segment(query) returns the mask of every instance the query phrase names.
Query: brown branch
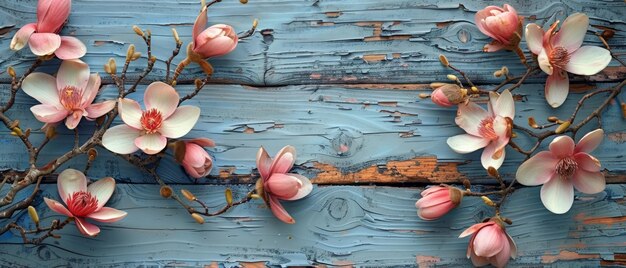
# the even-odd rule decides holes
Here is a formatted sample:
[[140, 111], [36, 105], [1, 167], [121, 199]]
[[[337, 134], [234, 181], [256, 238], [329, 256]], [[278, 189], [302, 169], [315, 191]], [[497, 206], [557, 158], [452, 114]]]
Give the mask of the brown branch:
[[25, 78], [30, 74], [46, 60], [42, 57], [38, 57], [37, 59], [29, 68], [17, 81], [15, 77], [12, 78], [10, 97], [6, 104], [0, 110], [1, 113], [4, 113], [9, 110], [13, 106], [17, 92], [21, 86]]

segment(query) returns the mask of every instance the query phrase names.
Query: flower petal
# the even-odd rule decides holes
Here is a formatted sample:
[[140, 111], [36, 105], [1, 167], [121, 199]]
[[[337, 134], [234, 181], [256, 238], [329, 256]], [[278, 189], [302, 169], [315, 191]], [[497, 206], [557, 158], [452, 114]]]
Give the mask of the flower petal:
[[578, 167], [587, 171], [592, 172], [599, 172], [601, 169], [601, 165], [600, 161], [596, 158], [588, 154], [583, 152], [579, 152], [574, 155], [575, 160], [578, 165]]
[[58, 34], [50, 33], [32, 33], [28, 41], [30, 48], [34, 55], [41, 56], [50, 55], [56, 51], [60, 47], [61, 43], [61, 39]]
[[194, 48], [197, 47], [196, 40], [197, 38], [200, 34], [206, 28], [207, 20], [208, 20], [207, 15], [207, 8], [208, 7], [204, 6], [195, 21], [193, 27], [192, 35], [192, 39], [194, 42]]
[[553, 213], [558, 214], [562, 214], [567, 212], [571, 207], [573, 203], [574, 197], [574, 192], [572, 183], [566, 178], [562, 178], [558, 175], [554, 174], [552, 178], [546, 183], [542, 186], [541, 191], [541, 198], [542, 202], [547, 209]]
[[276, 197], [280, 199], [286, 199], [294, 197], [297, 193], [302, 184], [300, 180], [294, 177], [281, 173], [273, 173], [270, 178], [265, 181], [264, 186], [265, 191]]
[[500, 95], [497, 100], [495, 105], [494, 110], [495, 115], [498, 115], [502, 117], [508, 117], [512, 119], [514, 118], [515, 110], [515, 105], [513, 97], [509, 90], [504, 90]]
[[44, 73], [36, 72], [30, 74], [23, 80], [22, 87], [25, 93], [32, 97], [41, 103], [46, 104], [52, 105], [58, 108], [62, 108], [62, 105], [60, 104], [58, 92], [56, 85], [56, 78], [50, 75]]
[[463, 154], [473, 152], [486, 146], [490, 143], [490, 140], [485, 138], [480, 137], [468, 134], [462, 134], [447, 138], [447, 143], [451, 149], [458, 153]]
[[543, 48], [543, 38], [544, 32], [542, 28], [536, 24], [535, 23], [531, 23], [527, 25], [526, 24], [525, 33], [526, 42], [531, 52], [537, 55], [541, 53], [541, 51]]
[[280, 203], [279, 200], [275, 197], [270, 195], [269, 198], [270, 208], [273, 214], [280, 220], [288, 224], [293, 224], [296, 222], [295, 221], [283, 207]]
[[103, 178], [96, 181], [88, 185], [87, 190], [89, 192], [95, 197], [97, 198], [98, 204], [96, 211], [104, 207], [105, 204], [107, 203], [115, 189], [115, 180], [110, 177], [106, 177], [108, 178]]
[[590, 132], [583, 136], [579, 141], [575, 148], [575, 152], [584, 152], [589, 153], [596, 149], [601, 143], [604, 137], [604, 133], [603, 129], [597, 129], [595, 130]]
[[580, 75], [594, 75], [601, 71], [609, 64], [612, 59], [610, 52], [604, 48], [592, 46], [583, 46], [570, 55], [570, 59], [565, 68], [568, 72]]
[[154, 154], [158, 153], [163, 150], [166, 146], [167, 142], [167, 138], [159, 133], [155, 133], [149, 134], [142, 135], [136, 138], [134, 142], [137, 147], [147, 154]]
[[503, 249], [504, 245], [508, 243], [500, 226], [493, 224], [494, 225], [489, 225], [482, 228], [476, 234], [473, 245], [473, 249], [477, 256], [486, 257], [490, 257], [495, 255], [499, 253]]
[[99, 227], [88, 222], [83, 218], [79, 218], [77, 217], [75, 218], [74, 218], [78, 229], [83, 235], [87, 235], [88, 236], [93, 237], [99, 234], [100, 230]]
[[593, 194], [601, 192], [605, 189], [606, 185], [605, 177], [602, 172], [591, 172], [578, 168], [571, 179], [574, 188], [583, 193], [589, 194]]
[[76, 128], [80, 122], [83, 116], [84, 111], [77, 110], [72, 113], [68, 115], [67, 114], [65, 125], [66, 123], [66, 127], [71, 130]]
[[549, 75], [553, 75], [554, 71], [555, 71], [553, 66], [552, 65], [548, 56], [548, 51], [547, 53], [546, 49], [542, 49], [538, 55], [537, 59], [540, 69]]
[[15, 51], [20, 50], [27, 44], [32, 33], [33, 34], [36, 30], [36, 23], [30, 23], [23, 26], [16, 32], [10, 43], [10, 49]]
[[60, 203], [55, 200], [44, 197], [44, 201], [50, 209], [58, 213], [69, 217], [73, 217], [73, 214], [64, 206]]
[[140, 131], [127, 125], [122, 124], [122, 125], [115, 126], [107, 129], [102, 138], [102, 145], [107, 149], [115, 153], [122, 154], [129, 154], [134, 152], [139, 149], [135, 144], [135, 139], [140, 135]]
[[107, 222], [107, 223], [119, 221], [120, 220], [127, 216], [127, 212], [112, 208], [108, 207], [102, 207], [101, 209], [87, 216], [87, 217], [100, 222]]
[[495, 40], [493, 40], [493, 41], [483, 47], [483, 51], [486, 52], [497, 52], [507, 47], [499, 41]]
[[459, 238], [462, 238], [472, 234], [478, 231], [483, 227], [495, 224], [495, 222], [489, 221], [487, 222], [474, 224], [459, 235]]
[[144, 128], [143, 127], [140, 121], [143, 113], [139, 104], [139, 103], [134, 100], [126, 98], [121, 98], [118, 102], [118, 110], [121, 118], [123, 122], [129, 126], [139, 130]]
[[269, 179], [271, 168], [272, 159], [271, 159], [266, 150], [262, 147], [261, 146], [258, 152], [257, 151], [256, 161], [257, 171], [258, 169], [260, 175], [262, 179], [266, 180]]
[[516, 178], [519, 183], [523, 185], [529, 186], [533, 186], [543, 184], [547, 182], [551, 178], [555, 171], [557, 163], [559, 162], [559, 159], [554, 156], [550, 151], [542, 151], [537, 154], [526, 161], [520, 165], [516, 173]]
[[101, 84], [101, 78], [98, 73], [94, 73], [89, 76], [89, 78], [88, 83], [83, 92], [81, 103], [83, 107], [87, 106], [93, 102], [97, 95], [99, 91]]
[[116, 101], [112, 100], [108, 100], [103, 102], [89, 105], [85, 110], [86, 110], [88, 119], [95, 119], [100, 117], [111, 111], [114, 107], [115, 109]]
[[202, 147], [215, 147], [216, 145], [214, 141], [208, 138], [197, 138], [188, 140], [186, 141], [188, 142], [194, 143]]
[[57, 89], [62, 90], [68, 87], [73, 87], [77, 90], [84, 90], [88, 84], [90, 77], [90, 70], [89, 66], [85, 63], [79, 60], [64, 60], [59, 68], [57, 75]]
[[468, 103], [459, 105], [457, 112], [457, 115], [455, 119], [456, 124], [463, 129], [469, 134], [476, 136], [480, 136], [479, 128], [481, 121], [485, 119], [489, 116], [488, 112], [477, 104], [473, 102]]
[[574, 51], [580, 47], [582, 43], [587, 30], [589, 26], [589, 17], [582, 13], [575, 13], [567, 17], [561, 26], [561, 27], [554, 37], [553, 45], [557, 46], [561, 46], [565, 48], [570, 53]]
[[62, 200], [66, 203], [66, 199], [74, 193], [87, 190], [87, 180], [84, 174], [78, 170], [72, 169], [66, 169], [58, 175], [57, 182], [58, 191], [60, 196]]
[[301, 199], [305, 197], [312, 192], [313, 186], [311, 182], [307, 177], [298, 174], [290, 173], [285, 174], [292, 177], [293, 177], [299, 180], [301, 183], [300, 187], [295, 195], [290, 198], [286, 198], [285, 200], [297, 200]]
[[61, 110], [52, 105], [46, 104], [40, 104], [31, 107], [30, 109], [33, 114], [39, 121], [47, 123], [56, 123], [61, 121], [68, 116], [68, 112], [65, 110]]
[[85, 45], [78, 39], [74, 37], [66, 36], [61, 36], [61, 43], [59, 48], [54, 52], [56, 56], [60, 59], [65, 60], [79, 59], [85, 55], [87, 50]]
[[569, 80], [568, 76], [566, 72], [561, 70], [555, 70], [554, 74], [548, 76], [545, 87], [545, 96], [548, 103], [554, 108], [558, 107], [564, 103], [569, 93]]
[[286, 173], [291, 170], [294, 164], [296, 156], [296, 149], [292, 146], [289, 145], [284, 147], [278, 152], [276, 156], [273, 160], [270, 170], [270, 174], [279, 173]]
[[[505, 158], [506, 151], [502, 148], [498, 148], [499, 146], [497, 142], [492, 142], [486, 146], [482, 153], [481, 158], [481, 162], [484, 168], [487, 169], [491, 167], [498, 169], [500, 168]], [[501, 151], [501, 155], [496, 155], [496, 151]]]
[[[500, 268], [505, 267], [511, 257], [511, 246], [507, 240], [503, 244], [502, 250], [495, 255], [489, 258], [490, 263], [494, 266]], [[506, 234], [502, 234], [503, 236], [507, 236], [508, 237]]]
[[515, 242], [512, 238], [508, 233], [506, 233], [507, 239], [510, 245], [511, 250], [510, 251], [510, 257], [512, 258], [516, 258], [517, 256], [517, 247]]
[[71, 8], [71, 0], [39, 0], [37, 7], [37, 31], [40, 32], [58, 33], [65, 22], [69, 16]]
[[479, 267], [484, 266], [490, 264], [490, 261], [488, 257], [485, 257], [477, 256], [475, 252], [472, 249], [470, 257], [472, 263], [475, 267]]
[[549, 148], [556, 158], [562, 158], [571, 156], [574, 152], [574, 149], [575, 145], [573, 140], [568, 136], [558, 136], [550, 143]]
[[159, 131], [163, 136], [170, 138], [179, 138], [187, 134], [194, 127], [197, 122], [200, 115], [200, 108], [193, 106], [182, 106], [177, 108], [173, 114], [163, 121], [163, 123]]
[[144, 94], [144, 103], [147, 110], [153, 109], [154, 108], [161, 112], [164, 119], [168, 118], [174, 113], [179, 102], [179, 95], [174, 88], [169, 85], [159, 81], [151, 83], [147, 88]]

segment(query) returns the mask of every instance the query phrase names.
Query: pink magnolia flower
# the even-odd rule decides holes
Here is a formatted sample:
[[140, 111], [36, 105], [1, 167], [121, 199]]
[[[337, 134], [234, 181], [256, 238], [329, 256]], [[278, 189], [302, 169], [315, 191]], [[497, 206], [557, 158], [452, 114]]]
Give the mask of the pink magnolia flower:
[[503, 49], [513, 50], [518, 46], [521, 39], [522, 29], [521, 19], [514, 8], [508, 4], [504, 4], [503, 8], [495, 6], [489, 6], [477, 12], [475, 16], [475, 23], [480, 31], [484, 34], [494, 39], [490, 44], [485, 45], [484, 50], [486, 52], [494, 52]]
[[545, 86], [545, 93], [546, 99], [551, 106], [555, 108], [560, 106], [565, 100], [569, 92], [569, 80], [567, 72], [579, 75], [593, 75], [601, 71], [608, 65], [611, 60], [611, 56], [609, 51], [603, 48], [591, 46], [581, 46], [585, 35], [589, 25], [589, 19], [587, 15], [580, 13], [576, 13], [569, 16], [563, 23], [559, 31], [555, 31], [558, 25], [558, 21], [553, 24], [548, 31], [544, 33], [543, 29], [539, 26], [533, 23], [527, 25], [525, 33], [527, 43], [531, 51], [538, 56], [538, 62], [540, 67], [545, 73], [549, 75]]
[[291, 224], [296, 222], [281, 205], [279, 200], [298, 200], [308, 195], [312, 190], [312, 185], [309, 179], [299, 174], [287, 173], [292, 168], [295, 161], [296, 151], [294, 147], [290, 146], [285, 146], [277, 154], [273, 161], [263, 147], [259, 149], [256, 160], [257, 168], [260, 174], [261, 178], [257, 183], [257, 193], [262, 196], [275, 216], [283, 222]]
[[455, 84], [447, 84], [437, 88], [432, 92], [431, 96], [431, 100], [436, 104], [442, 107], [450, 107], [467, 101], [467, 90], [462, 88]]
[[466, 256], [471, 259], [472, 263], [478, 267], [490, 264], [496, 267], [505, 267], [510, 258], [515, 258], [517, 255], [517, 248], [515, 243], [511, 237], [506, 233], [504, 225], [501, 219], [495, 217], [486, 222], [476, 224], [467, 229], [459, 236], [460, 238], [472, 235], [469, 242]]
[[491, 166], [497, 169], [502, 165], [505, 157], [505, 147], [509, 142], [511, 135], [510, 131], [511, 129], [510, 122], [514, 117], [515, 110], [513, 96], [507, 89], [501, 94], [490, 92], [490, 98], [487, 111], [475, 103], [471, 102], [459, 106], [455, 120], [456, 124], [466, 131], [467, 133], [448, 138], [447, 142], [451, 149], [458, 153], [469, 153], [484, 148], [481, 158], [481, 163], [486, 170]]
[[83, 234], [89, 236], [95, 236], [101, 231], [98, 227], [86, 221], [86, 217], [101, 222], [115, 222], [124, 218], [127, 214], [127, 212], [104, 206], [107, 202], [115, 189], [115, 180], [109, 177], [98, 180], [87, 186], [87, 180], [84, 174], [78, 170], [70, 169], [66, 169], [58, 175], [58, 191], [61, 198], [67, 207], [57, 201], [44, 197], [45, 202], [51, 210], [75, 219], [78, 230]]
[[213, 161], [209, 154], [205, 151], [203, 147], [214, 147], [215, 143], [211, 139], [203, 138], [199, 138], [186, 141], [184, 141], [185, 147], [185, 152], [184, 157], [181, 163], [187, 173], [194, 178], [201, 178], [207, 176], [210, 172], [213, 165]]
[[206, 28], [207, 20], [207, 8], [204, 7], [194, 23], [192, 36], [193, 40], [193, 51], [204, 58], [219, 56], [224, 55], [235, 49], [238, 43], [238, 37], [236, 32], [231, 26], [223, 24], [219, 24]]
[[604, 174], [600, 171], [601, 167], [599, 160], [589, 154], [602, 142], [604, 133], [603, 129], [597, 129], [585, 135], [576, 145], [569, 136], [559, 136], [552, 141], [549, 146], [549, 151], [543, 151], [530, 158], [519, 167], [516, 174], [517, 181], [523, 185], [532, 186], [543, 184], [541, 191], [541, 200], [545, 207], [552, 212], [558, 214], [566, 213], [572, 206], [574, 199], [574, 188], [584, 193], [592, 194], [604, 191], [606, 184]]
[[421, 192], [422, 198], [416, 202], [416, 208], [418, 208], [418, 216], [424, 220], [434, 220], [440, 218], [459, 205], [463, 197], [463, 192], [457, 188], [445, 186], [435, 186]]
[[65, 119], [65, 123], [68, 129], [74, 129], [79, 123], [82, 117], [84, 117], [89, 120], [93, 120], [104, 115], [114, 108], [116, 102], [113, 100], [92, 104], [99, 91], [101, 81], [100, 76], [96, 73], [90, 75], [90, 69], [88, 65], [79, 60], [66, 60], [61, 64], [56, 78], [48, 74], [35, 72], [27, 76], [23, 81], [22, 88], [25, 93], [42, 103], [31, 107], [31, 111], [39, 121], [49, 124], [55, 124]]
[[54, 53], [57, 57], [64, 60], [73, 59], [77, 59], [85, 55], [86, 51], [86, 47], [81, 41], [74, 37], [62, 36], [58, 34], [69, 15], [71, 7], [71, 0], [39, 0], [37, 8], [37, 22], [24, 25], [21, 29], [17, 31], [10, 43], [10, 48], [15, 51], [20, 50], [28, 43], [31, 50], [35, 55], [40, 56], [50, 55]]
[[200, 108], [193, 106], [181, 106], [177, 108], [179, 101], [179, 96], [173, 87], [162, 82], [154, 82], [147, 87], [144, 96], [144, 103], [147, 110], [142, 110], [139, 103], [135, 100], [124, 98], [120, 99], [118, 106], [119, 112], [122, 119], [125, 124], [116, 126], [107, 130], [103, 136], [102, 143], [104, 147], [113, 152], [121, 154], [130, 154], [140, 149], [147, 154], [156, 154], [165, 148], [167, 143], [167, 138], [180, 138], [189, 132], [197, 122], [200, 114]]

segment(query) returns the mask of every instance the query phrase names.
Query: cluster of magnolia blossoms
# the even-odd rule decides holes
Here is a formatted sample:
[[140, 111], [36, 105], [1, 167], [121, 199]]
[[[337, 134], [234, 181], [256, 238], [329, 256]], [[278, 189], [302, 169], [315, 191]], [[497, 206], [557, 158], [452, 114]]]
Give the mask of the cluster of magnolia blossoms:
[[[30, 108], [36, 119], [44, 123], [44, 128], [53, 128], [63, 120], [68, 129], [76, 129], [83, 117], [91, 121], [109, 114], [117, 106], [123, 124], [106, 129], [102, 137], [102, 146], [115, 153], [122, 154], [132, 154], [139, 150], [146, 154], [153, 155], [164, 151], [169, 143], [168, 139], [178, 139], [188, 134], [200, 117], [200, 108], [193, 106], [180, 106], [181, 99], [174, 87], [162, 82], [155, 82], [149, 85], [144, 93], [143, 102], [145, 109], [137, 101], [127, 98], [93, 103], [100, 91], [101, 79], [97, 73], [91, 74], [89, 66], [79, 59], [86, 54], [86, 46], [75, 37], [58, 35], [71, 11], [71, 0], [39, 0], [37, 8], [37, 22], [25, 25], [13, 37], [9, 48], [20, 51], [27, 42], [33, 54], [48, 59], [55, 56], [63, 60], [55, 77], [48, 74], [35, 72], [24, 78], [22, 85], [24, 92], [41, 103]], [[95, 236], [101, 231], [86, 218], [102, 222], [114, 222], [126, 217], [126, 212], [104, 206], [115, 190], [115, 179], [104, 178], [88, 185], [84, 174], [78, 170], [66, 169], [58, 177], [59, 196], [66, 206], [52, 199], [44, 198], [50, 209], [68, 217], [68, 222], [73, 221], [81, 233], [88, 236]], [[257, 164], [261, 177], [255, 189], [277, 218], [287, 223], [295, 222], [282, 206], [278, 200], [296, 200], [304, 197], [312, 191], [312, 184], [306, 177], [288, 172], [295, 162], [295, 148], [286, 145], [272, 161], [263, 148], [258, 151]], [[178, 72], [190, 62], [197, 62], [209, 76], [213, 69], [205, 59], [228, 54], [236, 48], [239, 36], [231, 26], [220, 24], [206, 28], [208, 7], [204, 6], [193, 25], [193, 42], [189, 45], [186, 59], [179, 66]], [[193, 178], [202, 178], [209, 174], [213, 165], [213, 160], [204, 147], [214, 147], [215, 143], [206, 137], [173, 141], [174, 155], [185, 171]]]
[[[542, 185], [540, 197], [545, 207], [550, 211], [557, 214], [566, 213], [571, 208], [574, 198], [574, 189], [587, 194], [599, 193], [605, 189], [605, 180], [599, 160], [589, 154], [602, 142], [604, 133], [600, 128], [585, 135], [576, 145], [570, 136], [558, 136], [550, 143], [548, 151], [539, 152], [520, 165], [516, 174], [516, 181], [527, 186]], [[435, 89], [430, 96], [433, 103], [443, 107], [458, 107], [455, 123], [467, 133], [448, 138], [447, 143], [454, 152], [465, 154], [484, 148], [481, 158], [482, 166], [491, 174], [497, 173], [505, 158], [505, 148], [510, 142], [515, 114], [514, 99], [510, 91], [505, 89], [502, 93], [490, 92], [486, 110], [471, 100], [478, 95], [470, 96], [457, 80], [458, 84], [445, 84]], [[593, 75], [604, 69], [611, 60], [610, 52], [604, 48], [581, 45], [589, 25], [589, 18], [585, 14], [575, 13], [568, 17], [557, 31], [558, 20], [546, 32], [534, 22], [526, 25], [524, 33], [529, 49], [535, 56], [537, 66], [548, 75], [545, 87], [545, 94], [548, 105], [557, 108], [566, 100], [569, 90], [568, 72], [580, 75]], [[476, 267], [491, 264], [497, 267], [504, 267], [510, 258], [515, 258], [517, 249], [511, 237], [506, 233], [505, 222], [510, 222], [499, 214], [471, 227], [462, 233], [459, 237], [471, 236], [466, 255]], [[484, 47], [484, 52], [493, 52], [504, 49], [516, 52], [525, 64], [527, 60], [519, 46], [522, 37], [523, 19], [510, 4], [503, 7], [490, 6], [480, 11], [475, 15], [476, 24], [480, 31], [495, 40]], [[425, 220], [436, 220], [460, 205], [462, 199], [470, 190], [463, 191], [451, 186], [444, 185], [428, 188], [421, 193], [422, 197], [416, 203], [419, 217]], [[447, 66], [449, 62], [444, 58], [441, 62]], [[494, 203], [487, 198], [486, 203]]]

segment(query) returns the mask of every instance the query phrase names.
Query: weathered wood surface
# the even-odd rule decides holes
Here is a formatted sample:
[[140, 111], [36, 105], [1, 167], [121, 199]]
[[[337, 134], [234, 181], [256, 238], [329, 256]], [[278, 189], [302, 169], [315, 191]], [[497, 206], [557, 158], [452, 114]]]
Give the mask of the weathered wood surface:
[[[421, 99], [417, 96], [430, 90], [423, 85], [389, 85], [343, 86], [339, 85], [270, 87], [258, 88], [234, 85], [210, 85], [187, 104], [202, 106], [201, 118], [189, 137], [208, 137], [214, 139], [218, 146], [210, 150], [215, 160], [215, 167], [209, 180], [199, 180], [200, 183], [251, 183], [256, 180], [255, 157], [259, 147], [264, 146], [273, 154], [285, 145], [292, 144], [299, 150], [297, 162], [300, 173], [305, 174], [320, 184], [385, 183], [430, 183], [457, 182], [466, 177], [478, 183], [487, 176], [480, 162], [480, 151], [467, 155], [455, 154], [446, 144], [446, 138], [464, 132], [454, 123], [455, 109], [445, 109], [435, 105], [428, 99]], [[626, 126], [617, 103], [610, 106], [603, 118], [608, 137], [594, 155], [601, 159], [607, 174], [614, 181], [624, 181], [623, 153], [626, 149]], [[570, 101], [557, 110], [548, 107], [543, 96], [543, 85], [532, 84], [515, 91], [517, 102], [516, 123], [524, 125], [530, 115], [546, 122], [536, 115], [555, 115], [567, 119], [576, 102]], [[124, 160], [109, 154], [103, 149], [90, 174], [95, 177], [113, 176], [122, 181], [140, 183], [154, 183], [153, 179], [141, 173]], [[9, 150], [0, 150], [1, 168], [28, 167], [27, 155], [20, 153], [20, 141], [3, 128], [0, 132], [0, 142], [12, 145]], [[56, 139], [42, 152], [39, 164], [43, 165], [74, 144], [74, 133], [59, 127], [60, 137]], [[35, 120], [28, 108], [37, 102], [20, 92], [11, 115], [25, 121], [21, 126], [39, 129], [42, 124]], [[159, 170], [169, 182], [196, 183], [193, 179], [188, 178], [181, 167], [170, 159], [162, 163]], [[523, 159], [523, 155], [509, 148], [501, 173], [511, 177]], [[579, 121], [597, 107], [603, 98], [599, 96], [590, 100], [580, 112]], [[93, 132], [93, 123], [86, 122], [78, 128], [83, 136]], [[105, 87], [101, 99], [113, 98], [117, 91], [112, 87]], [[531, 148], [531, 141], [520, 132], [520, 137], [516, 139], [524, 148]], [[84, 159], [66, 165], [78, 169], [84, 168]], [[143, 100], [143, 87], [131, 96], [139, 101]], [[192, 87], [178, 86], [181, 94], [192, 91]], [[32, 135], [42, 140], [43, 134], [39, 130]], [[590, 88], [606, 87], [610, 84], [596, 84]], [[572, 94], [572, 100], [579, 99], [579, 94]], [[594, 121], [587, 129], [597, 126]]]
[[[489, 209], [477, 198], [464, 199], [461, 207], [441, 220], [430, 222], [419, 220], [413, 207], [420, 190], [415, 188], [365, 187], [316, 187], [312, 195], [300, 201], [285, 204], [296, 220], [296, 225], [285, 225], [274, 218], [261, 202], [255, 202], [238, 207], [224, 216], [208, 219], [204, 225], [199, 225], [172, 201], [158, 197], [158, 187], [151, 185], [119, 185], [109, 204], [129, 212], [128, 218], [114, 224], [99, 224], [103, 232], [96, 238], [87, 238], [80, 235], [74, 226], [69, 226], [61, 232], [62, 240], [47, 239], [44, 245], [37, 247], [20, 245], [20, 237], [0, 237], [0, 265], [13, 267], [22, 266], [124, 266], [133, 267], [141, 265], [203, 266], [216, 262], [229, 266], [247, 262], [259, 262], [273, 266], [310, 265], [400, 266], [469, 266], [465, 251], [468, 239], [456, 238], [464, 229], [489, 215]], [[514, 193], [503, 213], [516, 221], [507, 230], [516, 241], [519, 248], [519, 257], [510, 263], [512, 267], [542, 266], [569, 267], [576, 265], [590, 267], [601, 265], [623, 264], [626, 250], [625, 185], [610, 185], [605, 192], [596, 195], [577, 197], [573, 209], [565, 215], [553, 215], [539, 203], [539, 188], [525, 188]], [[224, 186], [186, 186], [208, 204], [218, 207], [223, 204]], [[43, 223], [61, 217], [45, 209], [43, 202], [39, 206]], [[55, 185], [46, 185], [43, 195], [59, 199]], [[248, 187], [235, 186], [235, 196], [244, 194]], [[28, 224], [30, 220], [24, 215], [22, 223]]]
[[[441, 66], [437, 58], [442, 53], [467, 71], [477, 82], [486, 83], [498, 80], [492, 76], [494, 69], [505, 63], [513, 73], [521, 73], [524, 68], [513, 53], [482, 53], [482, 46], [490, 40], [480, 33], [473, 24], [475, 12], [489, 4], [502, 4], [494, 1], [464, 1], [460, 4], [449, 1], [428, 0], [358, 1], [280, 0], [255, 0], [244, 6], [237, 1], [227, 1], [211, 7], [209, 23], [229, 23], [242, 32], [250, 28], [253, 18], [260, 18], [259, 33], [241, 43], [235, 52], [212, 61], [216, 69], [215, 80], [237, 84], [270, 85], [337, 83], [420, 83], [443, 80], [448, 72]], [[97, 69], [111, 56], [121, 62], [129, 43], [137, 43], [139, 49], [144, 48], [143, 42], [129, 27], [134, 24], [150, 29], [154, 36], [155, 54], [159, 59], [152, 79], [163, 78], [165, 62], [174, 47], [170, 27], [177, 27], [182, 39], [187, 44], [190, 40], [191, 27], [199, 9], [198, 1], [128, 1], [124, 0], [104, 1], [74, 0], [71, 17], [64, 33], [76, 36], [87, 45], [88, 53], [83, 59]], [[562, 20], [570, 13], [583, 11], [591, 16], [591, 26], [585, 43], [601, 46], [600, 40], [592, 34], [601, 32], [601, 26], [616, 29], [617, 33], [609, 42], [616, 53], [626, 52], [626, 8], [623, 0], [599, 1], [551, 1], [533, 0], [514, 3], [519, 13], [538, 23], [549, 24], [558, 19]], [[9, 27], [0, 42], [0, 65], [16, 65], [20, 71], [34, 59], [27, 49], [15, 54], [8, 49], [11, 37], [20, 26], [35, 20], [35, 0], [20, 1], [0, 1], [0, 27]], [[626, 73], [626, 68], [609, 68], [590, 79], [604, 81], [617, 79]], [[185, 77], [192, 78], [202, 74], [195, 64]], [[144, 66], [137, 64], [132, 70], [134, 74], [139, 74]], [[55, 71], [55, 64], [51, 62], [49, 71]], [[544, 81], [542, 77], [533, 81]]]
[[[288, 143], [298, 148], [297, 172], [312, 178], [316, 184], [370, 184], [404, 186], [457, 182], [467, 177], [476, 185], [490, 182], [479, 162], [480, 153], [461, 155], [452, 152], [445, 143], [446, 137], [463, 132], [454, 123], [454, 109], [443, 109], [417, 97], [428, 90], [426, 83], [444, 80], [449, 71], [441, 66], [436, 56], [444, 53], [484, 88], [502, 81], [491, 74], [505, 63], [515, 75], [524, 70], [512, 53], [481, 53], [482, 46], [490, 40], [476, 30], [472, 19], [477, 10], [496, 1], [465, 1], [461, 4], [430, 0], [349, 1], [311, 0], [253, 0], [245, 7], [234, 0], [212, 6], [209, 23], [228, 22], [241, 32], [249, 28], [253, 18], [260, 18], [259, 33], [241, 42], [236, 52], [212, 60], [216, 71], [214, 83], [189, 103], [202, 106], [202, 118], [189, 137], [210, 137], [219, 145], [210, 151], [216, 165], [209, 179], [191, 180], [172, 161], [164, 161], [158, 172], [177, 189], [186, 187], [217, 208], [227, 183], [240, 196], [257, 177], [253, 161], [259, 145], [273, 153]], [[198, 226], [174, 201], [161, 198], [153, 179], [102, 149], [88, 176], [114, 176], [119, 185], [110, 205], [130, 212], [128, 218], [118, 223], [103, 225], [102, 235], [93, 239], [81, 237], [72, 225], [62, 231], [62, 240], [46, 240], [45, 246], [21, 246], [19, 237], [8, 233], [0, 237], [0, 266], [183, 266], [220, 265], [230, 267], [252, 263], [276, 266], [302, 265], [413, 266], [469, 266], [464, 256], [467, 239], [456, 238], [463, 229], [489, 215], [489, 210], [477, 199], [467, 199], [453, 214], [435, 222], [423, 222], [416, 215], [414, 205], [422, 188], [346, 186], [316, 187], [311, 197], [285, 205], [299, 223], [288, 226], [277, 221], [259, 201], [244, 205]], [[604, 194], [578, 197], [572, 211], [564, 215], [550, 214], [539, 201], [539, 188], [524, 188], [515, 192], [505, 206], [504, 214], [515, 222], [508, 230], [517, 242], [521, 255], [511, 266], [575, 266], [626, 265], [625, 176], [626, 125], [617, 103], [611, 104], [603, 116], [603, 126], [609, 135], [595, 154], [601, 161], [611, 183]], [[84, 40], [89, 50], [84, 60], [97, 72], [110, 56], [121, 62], [129, 43], [146, 48], [129, 27], [134, 24], [152, 30], [157, 66], [147, 82], [164, 77], [165, 61], [174, 47], [170, 28], [175, 25], [185, 43], [190, 42], [190, 30], [200, 5], [196, 0], [135, 1], [117, 0], [106, 1], [74, 0], [71, 18], [63, 32]], [[605, 26], [617, 31], [609, 43], [616, 53], [626, 53], [626, 3], [622, 1], [531, 1], [512, 3], [521, 14], [538, 23], [550, 23], [578, 10], [589, 14], [592, 24], [584, 43], [601, 46], [595, 35]], [[27, 49], [14, 54], [7, 46], [18, 27], [34, 20], [36, 0], [0, 0], [0, 99], [4, 100], [8, 91], [6, 67], [12, 65], [21, 73], [34, 59]], [[543, 96], [543, 74], [516, 91], [517, 107], [516, 123], [523, 124], [531, 114], [540, 122], [550, 115], [567, 117], [581, 94], [575, 94], [559, 109], [548, 108]], [[25, 168], [26, 158], [17, 139], [0, 127], [0, 169]], [[574, 92], [607, 87], [626, 76], [626, 70], [613, 64], [602, 73], [588, 78], [575, 77]], [[36, 102], [20, 92], [11, 116], [20, 119], [22, 127], [40, 128], [28, 109]], [[52, 142], [42, 155], [41, 165], [72, 145], [73, 133], [59, 127], [60, 137]], [[502, 173], [510, 179], [523, 156], [509, 149]], [[201, 72], [194, 64], [183, 76], [182, 84], [187, 84]], [[58, 217], [37, 200], [44, 223]], [[594, 97], [580, 111], [581, 118], [591, 111], [601, 100]], [[43, 196], [58, 198], [55, 184], [43, 185]], [[141, 60], [131, 65], [131, 80], [145, 67]], [[59, 62], [48, 62], [41, 70], [54, 74]], [[83, 169], [84, 157], [65, 166]], [[114, 89], [108, 85], [100, 98], [112, 98]], [[78, 128], [81, 134], [89, 134], [93, 126], [88, 123]], [[23, 212], [13, 218], [28, 225], [28, 218]], [[180, 93], [192, 91], [190, 85], [179, 85]], [[523, 135], [517, 141], [524, 147], [530, 143]], [[41, 132], [33, 131], [34, 140], [41, 140]], [[140, 99], [144, 86], [131, 98]]]

